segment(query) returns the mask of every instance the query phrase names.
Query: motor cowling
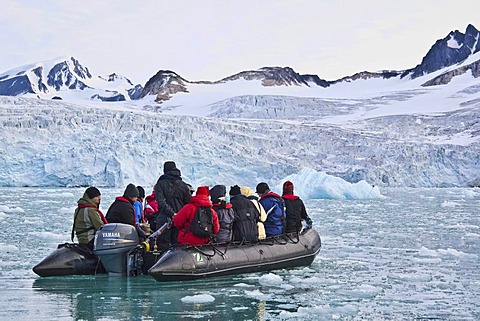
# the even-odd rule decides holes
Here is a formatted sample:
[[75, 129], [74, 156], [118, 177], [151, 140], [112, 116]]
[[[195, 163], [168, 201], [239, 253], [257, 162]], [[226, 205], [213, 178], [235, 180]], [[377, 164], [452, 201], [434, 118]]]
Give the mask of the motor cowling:
[[139, 244], [139, 240], [137, 232], [134, 226], [120, 223], [110, 223], [102, 226], [97, 232], [95, 236], [94, 247], [94, 253], [100, 260], [103, 266], [109, 275], [126, 275], [127, 271], [127, 256], [128, 252]]

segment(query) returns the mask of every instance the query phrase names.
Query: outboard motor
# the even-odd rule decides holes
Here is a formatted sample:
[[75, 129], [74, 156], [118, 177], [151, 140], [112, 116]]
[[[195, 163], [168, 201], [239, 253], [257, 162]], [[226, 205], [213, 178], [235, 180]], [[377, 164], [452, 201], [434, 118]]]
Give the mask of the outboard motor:
[[94, 247], [94, 252], [100, 260], [103, 266], [110, 276], [115, 276], [126, 275], [127, 271], [127, 256], [128, 252], [139, 244], [139, 240], [137, 232], [134, 226], [120, 223], [110, 223], [102, 226], [97, 232], [95, 236]]

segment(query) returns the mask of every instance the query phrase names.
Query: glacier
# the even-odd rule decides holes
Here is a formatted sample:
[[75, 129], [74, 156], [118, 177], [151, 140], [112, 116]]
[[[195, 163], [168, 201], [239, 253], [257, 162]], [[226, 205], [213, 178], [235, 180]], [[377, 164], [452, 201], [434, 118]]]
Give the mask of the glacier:
[[[211, 103], [198, 102], [192, 114], [180, 113], [172, 105], [166, 110], [152, 110], [146, 101], [123, 103], [77, 103], [22, 97], [0, 97], [1, 122], [0, 145], [0, 186], [123, 186], [130, 182], [145, 186], [153, 186], [161, 173], [164, 160], [175, 160], [185, 180], [195, 185], [235, 184], [253, 186], [263, 180], [274, 186], [278, 186], [291, 175], [297, 175], [299, 190], [306, 197], [331, 197], [316, 190], [321, 186], [322, 174], [333, 176], [351, 183], [366, 182], [369, 189], [373, 186], [439, 187], [464, 186], [479, 177], [480, 162], [478, 133], [480, 133], [480, 89], [469, 81], [458, 88], [450, 86], [431, 89], [420, 88], [399, 90], [373, 95], [360, 95], [343, 98], [309, 97], [278, 95], [242, 95]], [[303, 184], [306, 169], [311, 169], [309, 184]], [[449, 102], [435, 105], [441, 99]], [[342, 191], [337, 197], [346, 197]]]
[[[286, 178], [293, 181], [300, 196], [308, 198], [379, 198], [381, 187], [464, 187], [480, 181], [480, 85], [472, 71], [460, 73], [445, 85], [424, 86], [430, 80], [480, 60], [480, 53], [475, 53], [463, 62], [414, 79], [406, 77], [348, 79], [334, 83], [328, 87], [290, 86], [264, 87], [260, 80], [239, 79], [211, 84], [189, 83], [185, 91], [160, 104], [155, 102], [155, 95], [147, 95], [141, 99], [119, 102], [103, 102], [79, 99], [61, 100], [40, 99], [34, 95], [0, 96], [0, 186], [65, 187], [83, 186], [120, 187], [132, 182], [150, 189], [162, 173], [163, 163], [168, 160], [175, 160], [185, 180], [193, 185], [238, 184], [252, 187], [264, 180], [278, 192]], [[82, 95], [72, 90], [71, 96]]]

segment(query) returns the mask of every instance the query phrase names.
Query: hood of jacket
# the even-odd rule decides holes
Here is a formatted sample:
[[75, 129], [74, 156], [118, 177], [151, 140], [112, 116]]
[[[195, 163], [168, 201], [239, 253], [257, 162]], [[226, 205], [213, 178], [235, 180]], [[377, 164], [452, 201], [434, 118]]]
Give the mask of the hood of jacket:
[[98, 206], [93, 200], [89, 198], [86, 192], [85, 192], [82, 197], [77, 202], [78, 205], [84, 204], [88, 204], [93, 205], [96, 209]]
[[174, 169], [167, 172], [160, 176], [159, 180], [168, 179], [181, 179], [181, 174], [180, 170], [176, 169]]
[[242, 194], [247, 197], [255, 196], [255, 194], [253, 190], [247, 186], [243, 186], [239, 189], [241, 190], [241, 194]]
[[212, 204], [208, 196], [204, 195], [195, 195], [190, 198], [190, 203], [196, 206], [208, 207], [212, 207]]

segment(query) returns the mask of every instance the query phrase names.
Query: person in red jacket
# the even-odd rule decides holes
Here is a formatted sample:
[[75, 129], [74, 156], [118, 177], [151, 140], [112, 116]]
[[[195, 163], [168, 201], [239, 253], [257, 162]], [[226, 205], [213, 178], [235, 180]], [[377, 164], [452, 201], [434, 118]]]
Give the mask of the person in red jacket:
[[153, 189], [152, 194], [146, 197], [146, 202], [144, 214], [146, 219], [150, 225], [150, 227], [154, 230], [156, 230], [155, 225], [155, 221], [159, 208], [158, 210], [158, 205], [155, 198], [155, 189]]
[[175, 227], [179, 229], [178, 239], [178, 243], [193, 245], [200, 245], [209, 243], [209, 238], [200, 237], [192, 233], [189, 228], [195, 214], [199, 206], [206, 207], [210, 207], [213, 219], [213, 234], [218, 233], [220, 227], [217, 214], [213, 208], [213, 206], [208, 196], [209, 190], [207, 186], [201, 186], [197, 188], [195, 196], [192, 196], [188, 204], [182, 207], [173, 218], [173, 223]]

